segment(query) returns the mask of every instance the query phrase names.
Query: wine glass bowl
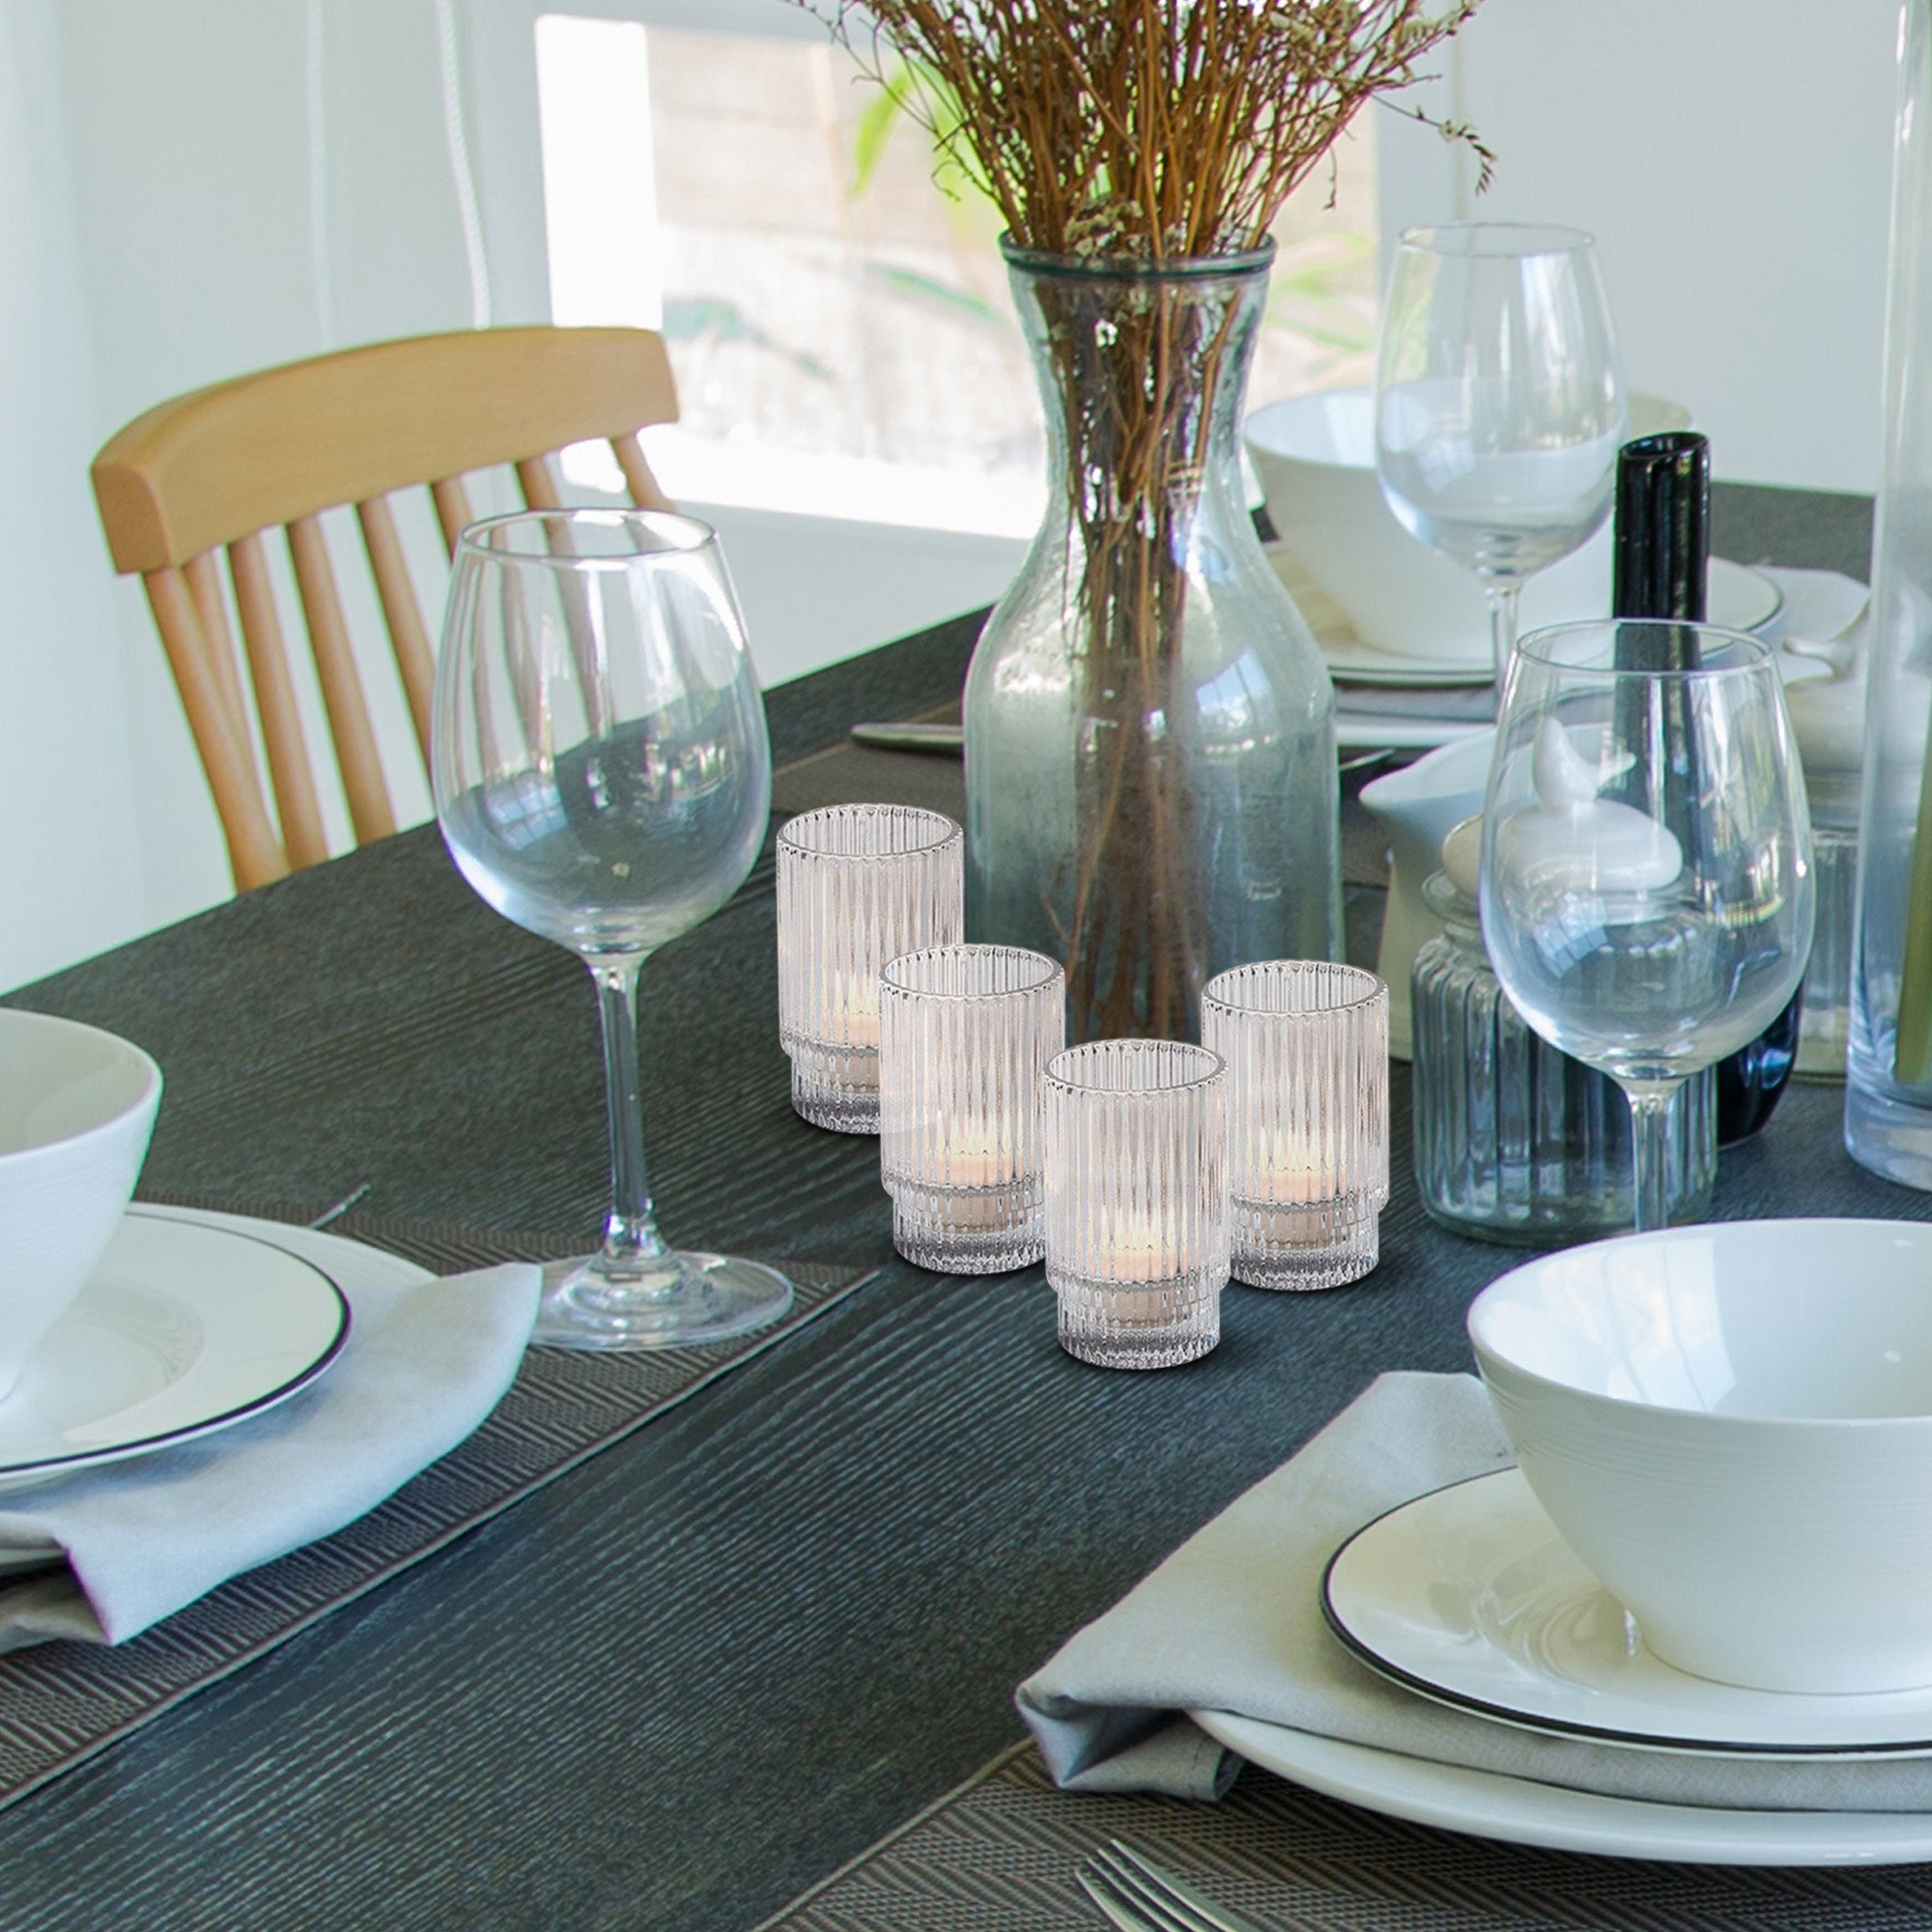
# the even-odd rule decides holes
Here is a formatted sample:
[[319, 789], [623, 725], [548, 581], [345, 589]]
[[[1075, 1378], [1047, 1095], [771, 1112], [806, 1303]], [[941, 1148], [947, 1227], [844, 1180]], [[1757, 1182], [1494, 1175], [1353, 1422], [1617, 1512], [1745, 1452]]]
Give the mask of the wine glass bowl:
[[694, 521], [612, 512], [520, 513], [472, 526], [464, 535], [449, 608], [445, 646], [467, 674], [448, 683], [435, 752], [439, 818], [457, 865], [477, 894], [510, 921], [582, 954], [646, 952], [702, 922], [726, 901], [757, 857], [769, 810], [770, 761], [762, 712], [727, 582], [716, 568], [716, 545]]
[[1506, 676], [1486, 803], [1480, 897], [1484, 940], [1502, 986], [1529, 1025], [1551, 1044], [1616, 1079], [1631, 1097], [1637, 1134], [1638, 1228], [1662, 1225], [1662, 1109], [1683, 1078], [1752, 1040], [1791, 998], [1808, 956], [1814, 912], [1806, 802], [1774, 652], [1758, 639], [1706, 625], [1628, 619], [1551, 627], [1522, 639]]
[[1475, 574], [1489, 594], [1498, 678], [1514, 638], [1516, 600], [1522, 581], [1583, 545], [1607, 517], [1627, 414], [1619, 357], [1590, 236], [1570, 228], [1472, 222], [1407, 231], [1396, 251], [1380, 331], [1376, 389], [1376, 465], [1389, 507], [1412, 535]]
[[521, 512], [472, 525], [459, 542], [438, 673], [430, 764], [438, 816], [450, 854], [469, 884], [504, 918], [582, 956], [599, 989], [611, 1120], [612, 1208], [599, 1253], [549, 1271], [536, 1340], [582, 1348], [644, 1349], [720, 1339], [774, 1321], [790, 1302], [790, 1286], [771, 1268], [714, 1255], [674, 1253], [657, 1233], [643, 1173], [634, 1002], [642, 959], [722, 908], [752, 868], [768, 826], [771, 776], [769, 738], [738, 609], [714, 531], [687, 517], [632, 510]]

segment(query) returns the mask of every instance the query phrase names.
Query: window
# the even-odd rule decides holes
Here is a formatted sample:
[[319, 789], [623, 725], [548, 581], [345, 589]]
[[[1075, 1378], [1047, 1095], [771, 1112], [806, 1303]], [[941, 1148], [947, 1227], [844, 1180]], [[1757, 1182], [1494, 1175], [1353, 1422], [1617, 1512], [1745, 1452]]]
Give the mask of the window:
[[[678, 379], [684, 420], [653, 435], [653, 463], [673, 497], [993, 534], [1024, 535], [1037, 521], [1042, 469], [1037, 400], [999, 256], [994, 212], [937, 186], [925, 136], [905, 120], [880, 133], [873, 89], [830, 41], [768, 39], [550, 14], [538, 20], [536, 43], [554, 319], [562, 324], [628, 323], [665, 331]], [[1373, 349], [1377, 275], [1373, 133], [1364, 116], [1332, 186], [1324, 170], [1284, 209], [1268, 317], [1250, 387], [1254, 401], [1368, 378]], [[608, 453], [577, 480], [612, 483]], [[873, 157], [862, 185], [860, 154]]]

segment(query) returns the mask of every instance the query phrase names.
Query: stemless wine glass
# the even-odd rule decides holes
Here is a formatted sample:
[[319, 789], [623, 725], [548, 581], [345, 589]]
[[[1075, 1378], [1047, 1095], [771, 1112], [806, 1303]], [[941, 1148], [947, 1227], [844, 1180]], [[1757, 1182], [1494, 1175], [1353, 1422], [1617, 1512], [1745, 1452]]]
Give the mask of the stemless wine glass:
[[790, 1305], [791, 1285], [772, 1268], [731, 1258], [672, 1252], [657, 1232], [643, 1168], [635, 999], [643, 958], [719, 910], [747, 875], [761, 846], [770, 806], [771, 756], [762, 703], [745, 646], [742, 618], [712, 529], [680, 515], [604, 509], [526, 512], [485, 520], [463, 532], [450, 591], [436, 689], [431, 758], [436, 810], [448, 848], [468, 882], [497, 912], [582, 956], [599, 989], [608, 1092], [613, 1202], [599, 1253], [548, 1269], [536, 1341], [574, 1348], [632, 1350], [714, 1341], [769, 1323]]
[[1485, 814], [1480, 889], [1482, 935], [1502, 987], [1539, 1036], [1618, 1081], [1632, 1105], [1637, 1230], [1666, 1224], [1665, 1109], [1683, 1079], [1753, 1039], [1795, 991], [1808, 956], [1815, 912], [1809, 825], [1803, 781], [1774, 652], [1759, 639], [1707, 625], [1630, 619], [1557, 626], [1528, 634], [1517, 647], [1505, 679]]
[[1608, 514], [1627, 409], [1615, 338], [1589, 235], [1555, 226], [1472, 223], [1406, 230], [1396, 251], [1380, 327], [1376, 389], [1377, 467], [1387, 502], [1409, 532], [1477, 575], [1488, 593], [1496, 676], [1500, 681], [1514, 640], [1521, 582], [1584, 544]]

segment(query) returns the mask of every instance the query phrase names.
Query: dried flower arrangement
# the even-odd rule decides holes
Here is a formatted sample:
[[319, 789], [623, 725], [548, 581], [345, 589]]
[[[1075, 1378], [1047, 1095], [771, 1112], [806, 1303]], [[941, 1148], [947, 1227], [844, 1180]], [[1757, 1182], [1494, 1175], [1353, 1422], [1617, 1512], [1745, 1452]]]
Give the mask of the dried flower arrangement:
[[[1475, 12], [1472, 0], [802, 0], [1003, 213], [1016, 279], [1047, 262], [1094, 272], [1033, 277], [1024, 302], [1057, 427], [1054, 454], [1073, 533], [1063, 554], [1065, 626], [1096, 753], [1079, 754], [1076, 847], [1026, 887], [1034, 905], [1013, 927], [976, 936], [1054, 945], [1065, 960], [1074, 1037], [1191, 1032], [1209, 957], [1204, 895], [1188, 775], [1164, 740], [1186, 600], [1185, 557], [1205, 484], [1219, 384], [1239, 381], [1246, 348], [1231, 359], [1239, 304], [1169, 272], [1221, 260], [1256, 272], [1281, 202], [1316, 169], [1364, 102], [1420, 78], [1419, 61]], [[1466, 127], [1430, 123], [1476, 154], [1486, 182], [1492, 157]], [[1006, 863], [980, 848], [970, 865]]]
[[[1155, 261], [1238, 252], [1260, 245], [1284, 200], [1319, 165], [1363, 103], [1421, 79], [1420, 60], [1476, 12], [1473, 0], [796, 0], [820, 19], [1000, 209], [1015, 245], [1039, 252]], [[1487, 186], [1492, 157], [1469, 128], [1403, 108], [1475, 153]]]

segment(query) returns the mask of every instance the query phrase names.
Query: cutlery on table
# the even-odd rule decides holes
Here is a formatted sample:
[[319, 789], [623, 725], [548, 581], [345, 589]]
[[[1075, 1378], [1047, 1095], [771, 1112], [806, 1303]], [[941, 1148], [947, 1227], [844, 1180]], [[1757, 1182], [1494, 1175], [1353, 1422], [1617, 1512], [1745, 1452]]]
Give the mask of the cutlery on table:
[[343, 1197], [306, 1223], [309, 1229], [315, 1231], [325, 1230], [355, 1208], [372, 1193], [373, 1181], [363, 1180]]
[[1218, 1906], [1202, 1893], [1167, 1872], [1118, 1838], [1096, 1852], [1075, 1874], [1088, 1895], [1121, 1932], [1261, 1932], [1252, 1922]]
[[[963, 753], [963, 725], [939, 723], [867, 723], [855, 724], [848, 732], [851, 743], [873, 749], [955, 756]], [[1337, 769], [1345, 774], [1381, 764], [1394, 755], [1394, 748], [1372, 748], [1342, 758]]]
[[853, 743], [874, 749], [956, 756], [963, 751], [963, 725], [954, 724], [903, 722], [899, 723], [861, 723], [850, 727], [849, 736]]

